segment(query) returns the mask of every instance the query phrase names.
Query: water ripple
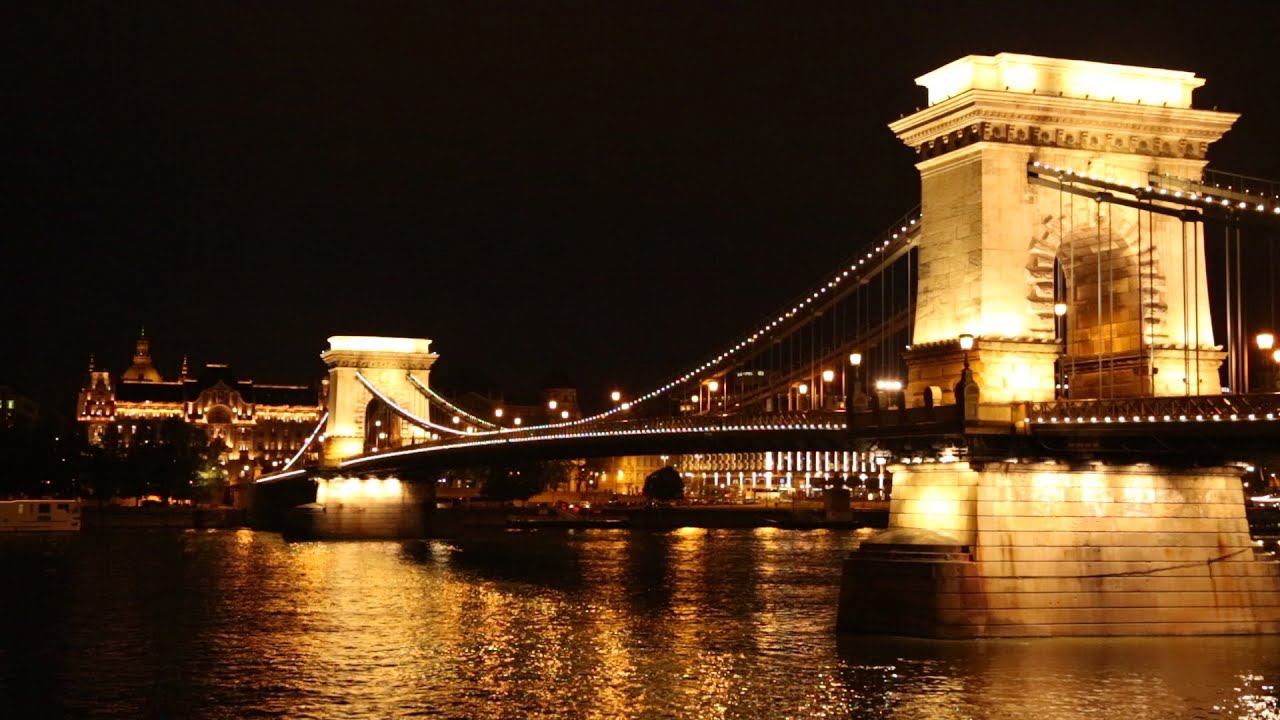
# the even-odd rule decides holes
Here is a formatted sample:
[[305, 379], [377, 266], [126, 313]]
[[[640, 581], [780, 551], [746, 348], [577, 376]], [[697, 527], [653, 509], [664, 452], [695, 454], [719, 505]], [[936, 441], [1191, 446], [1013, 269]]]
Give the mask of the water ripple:
[[0, 596], [0, 698], [0, 717], [133, 718], [881, 718], [935, 720], [967, 718], [1249, 718], [1280, 718], [1274, 684], [1280, 669], [1280, 641], [1275, 638], [1194, 638], [969, 642], [835, 636], [833, 627], [840, 558], [859, 541], [853, 532], [686, 530], [669, 533], [598, 531], [513, 533], [444, 542], [283, 543], [277, 536], [250, 532], [128, 533], [60, 538], [0, 538], [0, 565], [7, 578]]

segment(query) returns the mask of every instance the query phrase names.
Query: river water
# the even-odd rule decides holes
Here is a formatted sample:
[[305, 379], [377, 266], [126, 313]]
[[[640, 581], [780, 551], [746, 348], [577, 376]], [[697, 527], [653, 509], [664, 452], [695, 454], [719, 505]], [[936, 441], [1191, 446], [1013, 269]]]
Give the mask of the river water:
[[1125, 718], [1277, 718], [1280, 637], [945, 642], [897, 638], [838, 637], [833, 631], [840, 558], [859, 542], [855, 531], [683, 530], [668, 532], [606, 530], [509, 532], [465, 541], [284, 543], [277, 535], [250, 531], [126, 532], [37, 537], [0, 536], [0, 717], [7, 718], [922, 718]]

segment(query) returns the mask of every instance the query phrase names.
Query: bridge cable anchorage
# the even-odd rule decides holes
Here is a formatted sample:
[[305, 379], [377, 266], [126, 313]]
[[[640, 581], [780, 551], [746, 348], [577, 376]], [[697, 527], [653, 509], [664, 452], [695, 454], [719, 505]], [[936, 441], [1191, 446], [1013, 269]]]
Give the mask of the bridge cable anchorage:
[[327, 409], [322, 415], [316, 425], [303, 444], [293, 456], [283, 465], [279, 471], [261, 477], [255, 482], [262, 482], [272, 479], [276, 479], [280, 476], [289, 472], [292, 467], [302, 456], [313, 443], [320, 434], [325, 425], [329, 416]]

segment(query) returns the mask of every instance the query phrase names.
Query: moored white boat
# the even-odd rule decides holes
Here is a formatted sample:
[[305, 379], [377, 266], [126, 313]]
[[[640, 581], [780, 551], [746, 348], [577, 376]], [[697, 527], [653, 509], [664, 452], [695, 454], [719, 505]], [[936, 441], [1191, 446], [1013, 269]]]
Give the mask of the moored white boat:
[[81, 525], [81, 505], [79, 500], [67, 499], [24, 499], [0, 501], [0, 533], [11, 532], [79, 532]]

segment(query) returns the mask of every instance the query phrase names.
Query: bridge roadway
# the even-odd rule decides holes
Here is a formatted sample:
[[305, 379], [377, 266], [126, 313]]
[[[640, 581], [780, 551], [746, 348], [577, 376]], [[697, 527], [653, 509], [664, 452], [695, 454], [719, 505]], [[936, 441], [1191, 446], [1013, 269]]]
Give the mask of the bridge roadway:
[[811, 411], [765, 414], [634, 419], [599, 421], [583, 425], [564, 425], [538, 429], [513, 430], [436, 441], [389, 452], [372, 453], [341, 462], [340, 469], [372, 474], [409, 469], [432, 469], [535, 460], [669, 454], [702, 454], [743, 452], [844, 450], [848, 447], [844, 412]]
[[348, 459], [340, 469], [372, 474], [534, 460], [639, 455], [787, 451], [878, 450], [895, 457], [936, 457], [950, 453], [977, 461], [1013, 458], [1122, 462], [1171, 462], [1188, 465], [1211, 465], [1261, 453], [1280, 454], [1280, 393], [1094, 400], [1063, 400], [1039, 403], [983, 404], [967, 413], [957, 405], [855, 412], [847, 426], [845, 412], [820, 411], [764, 414], [631, 419], [506, 432], [446, 440]]

